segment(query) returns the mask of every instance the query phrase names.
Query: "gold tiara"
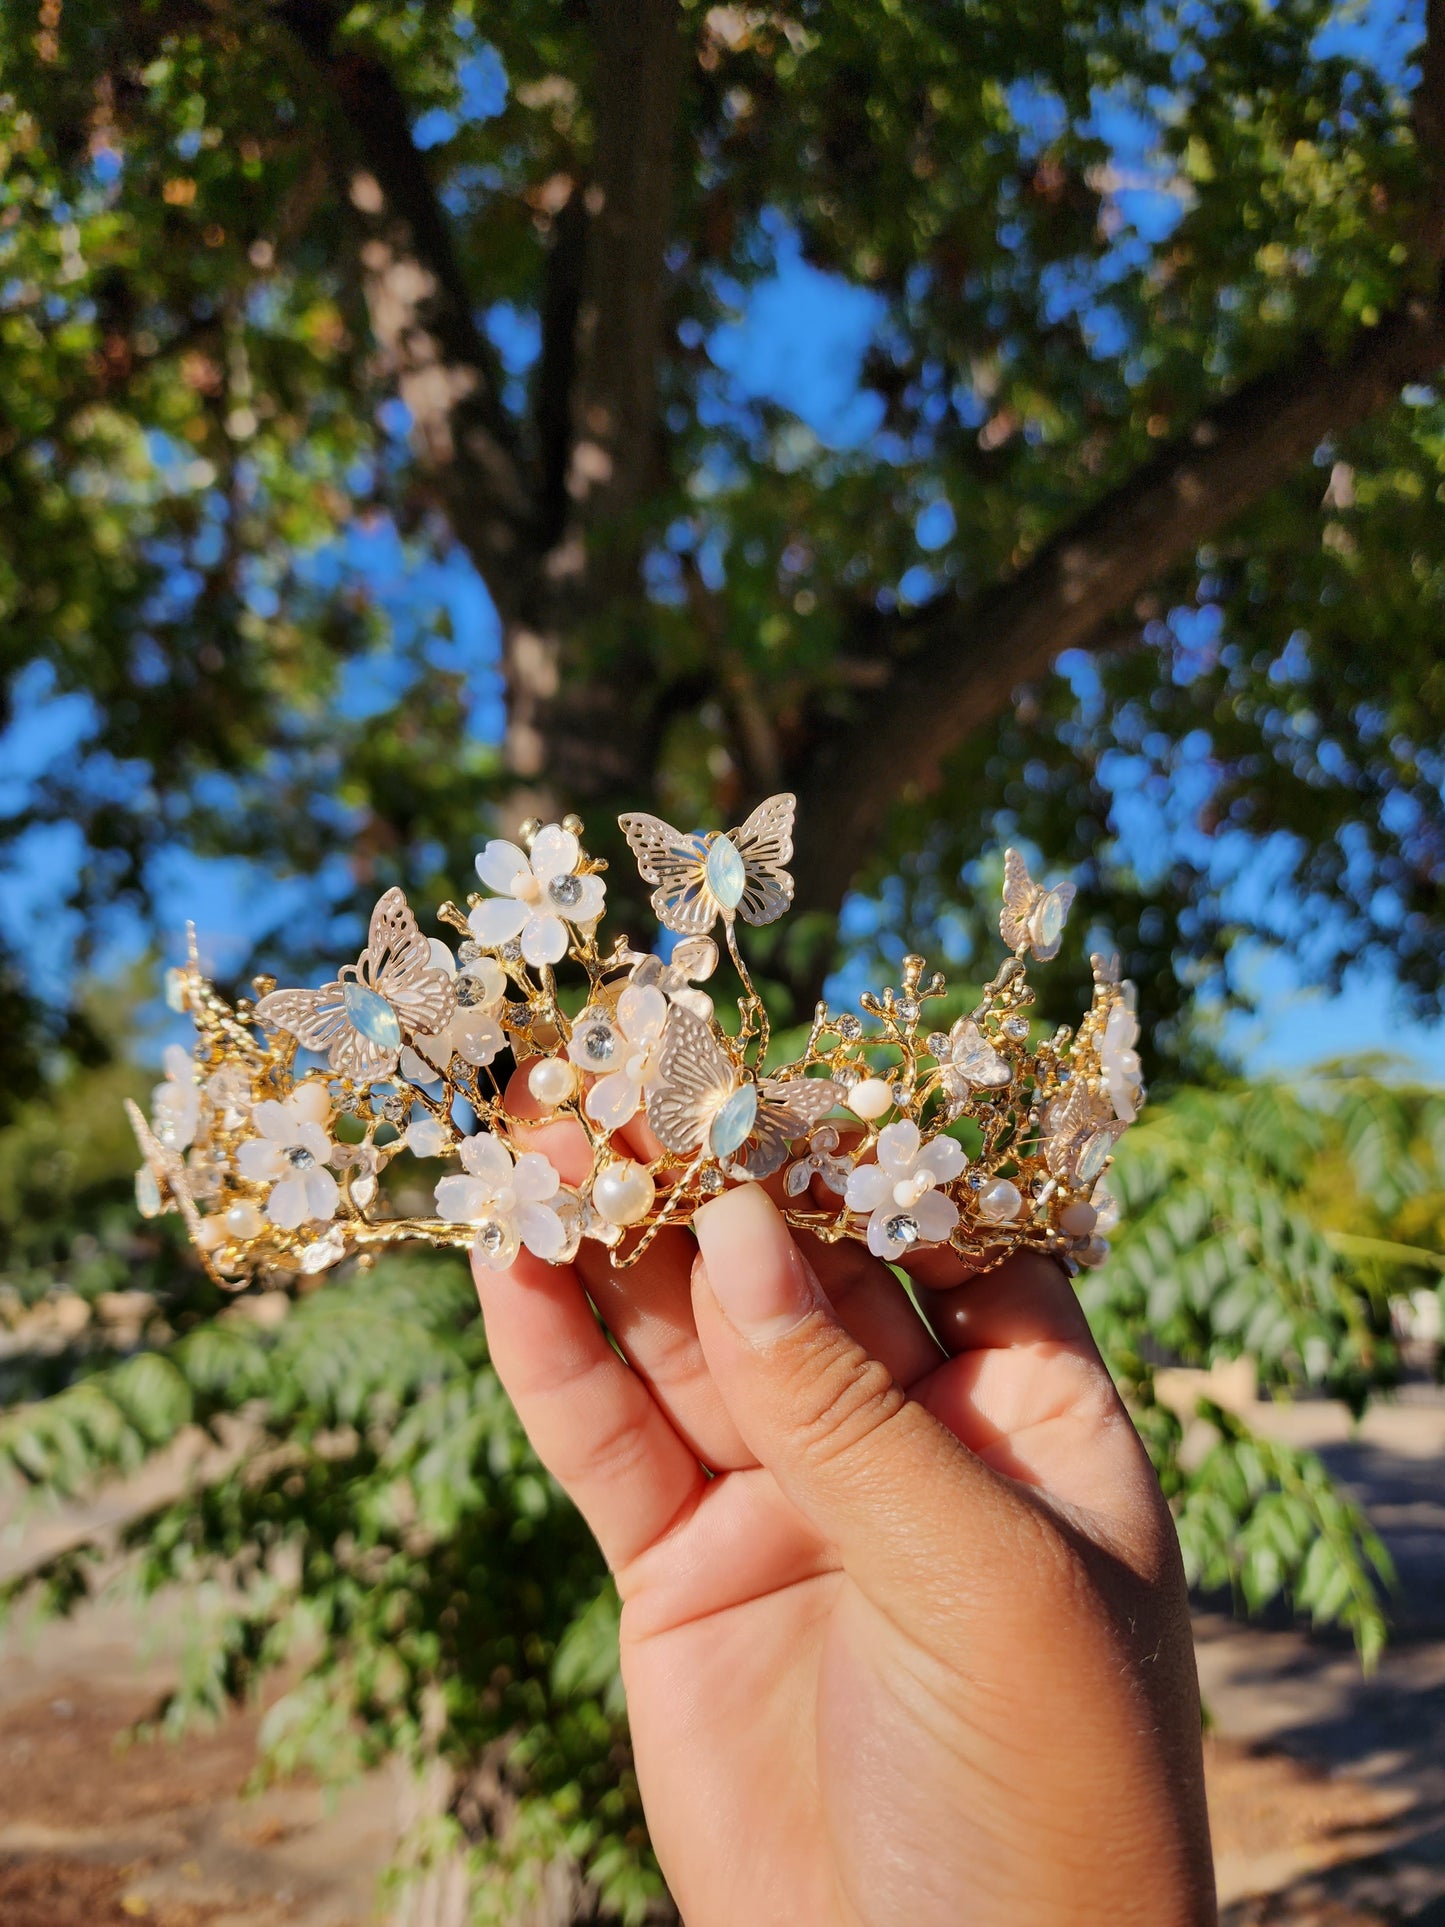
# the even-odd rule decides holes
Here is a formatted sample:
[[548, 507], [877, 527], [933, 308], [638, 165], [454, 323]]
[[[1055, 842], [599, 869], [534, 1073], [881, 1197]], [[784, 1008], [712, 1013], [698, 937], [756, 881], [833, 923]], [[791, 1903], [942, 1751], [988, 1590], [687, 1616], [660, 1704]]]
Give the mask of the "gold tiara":
[[[284, 989], [257, 977], [254, 998], [229, 1005], [201, 973], [192, 929], [186, 965], [168, 974], [168, 1001], [195, 1021], [195, 1048], [169, 1047], [151, 1118], [128, 1106], [144, 1156], [136, 1196], [145, 1215], [178, 1209], [210, 1275], [233, 1290], [259, 1275], [315, 1274], [403, 1241], [469, 1249], [498, 1269], [524, 1249], [553, 1264], [571, 1261], [584, 1238], [600, 1240], [618, 1268], [633, 1263], [656, 1235], [732, 1183], [774, 1179], [787, 1220], [829, 1241], [854, 1237], [888, 1262], [943, 1245], [983, 1269], [1023, 1246], [1051, 1252], [1070, 1265], [1100, 1263], [1117, 1206], [1101, 1184], [1118, 1138], [1144, 1101], [1133, 990], [1112, 962], [1093, 957], [1093, 998], [1078, 1027], [1036, 1037], [1024, 960], [1055, 957], [1075, 888], [1037, 885], [1017, 851], [1006, 851], [1000, 931], [1009, 953], [972, 1010], [945, 1030], [927, 1022], [947, 986], [916, 954], [904, 958], [900, 984], [861, 996], [857, 1013], [818, 1004], [804, 1043], [786, 1062], [769, 1063], [770, 1019], [738, 946], [738, 924], [769, 925], [790, 907], [794, 796], [770, 797], [735, 831], [682, 833], [651, 814], [619, 819], [671, 948], [601, 947], [605, 864], [585, 853], [580, 819], [524, 824], [517, 841], [490, 840], [475, 861], [482, 891], [437, 912], [458, 943], [425, 937], [399, 887], [374, 906], [365, 949], [318, 989]], [[742, 986], [735, 1027], [721, 1023], [706, 985], [719, 963], [718, 925]], [[434, 1213], [407, 1213], [430, 1186]]]

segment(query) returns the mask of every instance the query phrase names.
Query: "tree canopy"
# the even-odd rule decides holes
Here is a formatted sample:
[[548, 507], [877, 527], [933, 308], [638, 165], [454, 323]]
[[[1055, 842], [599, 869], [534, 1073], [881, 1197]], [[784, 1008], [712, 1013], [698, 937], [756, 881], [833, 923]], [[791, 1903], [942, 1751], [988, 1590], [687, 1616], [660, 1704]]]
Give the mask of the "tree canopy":
[[[843, 895], [888, 884], [916, 945], [968, 949], [957, 878], [1005, 833], [1077, 869], [1088, 914], [1122, 950], [1156, 1019], [1241, 987], [1229, 957], [1243, 934], [1309, 943], [1314, 976], [1374, 954], [1422, 1010], [1438, 1007], [1442, 853], [1441, 490], [1441, 35], [1387, 9], [1221, 4], [709, 7], [677, 1], [456, 4], [44, 0], [0, 25], [0, 631], [12, 714], [75, 695], [73, 744], [9, 801], [12, 848], [54, 824], [80, 828], [74, 895], [86, 931], [113, 898], [146, 904], [164, 850], [239, 851], [324, 882], [319, 897], [341, 912], [380, 882], [454, 889], [489, 812], [515, 819], [545, 800], [604, 821], [621, 806], [719, 822], [778, 786], [800, 793], [799, 907], [776, 972], [806, 994], [830, 960]], [[738, 378], [735, 322], [792, 257], [867, 298], [867, 345], [845, 427], [823, 434]], [[458, 644], [437, 568], [449, 560], [479, 574], [499, 618], [496, 656]], [[404, 607], [380, 593], [367, 557], [389, 541], [414, 567]], [[41, 1022], [24, 966], [10, 960], [11, 1045]], [[1274, 887], [1238, 886], [1266, 851]]]

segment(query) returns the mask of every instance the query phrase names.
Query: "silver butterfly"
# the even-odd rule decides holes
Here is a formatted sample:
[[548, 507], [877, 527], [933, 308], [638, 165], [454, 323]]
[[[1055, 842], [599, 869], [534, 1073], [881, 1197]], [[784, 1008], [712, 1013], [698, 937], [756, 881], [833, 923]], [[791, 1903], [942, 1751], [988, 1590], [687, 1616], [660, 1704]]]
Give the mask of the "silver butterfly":
[[1047, 962], [1058, 954], [1065, 920], [1076, 893], [1076, 886], [1068, 881], [1047, 890], [1035, 883], [1021, 854], [1010, 847], [1005, 852], [1005, 870], [1000, 928], [1001, 937], [1009, 949], [1017, 953], [1027, 946], [1037, 961]]
[[755, 1107], [743, 1142], [713, 1153], [740, 1175], [761, 1179], [778, 1170], [786, 1162], [792, 1141], [807, 1134], [843, 1098], [842, 1088], [830, 1080], [809, 1078], [753, 1080], [725, 1054], [709, 1027], [686, 1007], [674, 1006], [668, 1018], [656, 1081], [647, 1090], [647, 1117], [653, 1131], [666, 1150], [690, 1155], [712, 1137], [721, 1113], [731, 1100], [742, 1098], [744, 1113], [750, 1108], [743, 1094], [750, 1092]]
[[362, 1083], [394, 1071], [406, 1032], [431, 1038], [444, 1029], [453, 1014], [456, 990], [449, 974], [435, 965], [429, 941], [421, 934], [402, 891], [394, 886], [379, 899], [371, 915], [368, 943], [355, 964], [344, 966], [333, 980], [317, 989], [272, 991], [257, 1003], [255, 1015], [263, 1025], [294, 1035], [305, 1048], [328, 1056], [332, 1071]]
[[738, 914], [750, 925], [767, 925], [782, 915], [792, 901], [794, 884], [785, 866], [793, 854], [792, 837], [796, 800], [790, 792], [769, 797], [752, 812], [741, 827], [729, 832], [683, 833], [650, 813], [629, 813], [618, 818], [644, 881], [656, 886], [650, 899], [654, 913], [666, 928], [692, 937], [708, 933], [720, 914], [729, 925]]

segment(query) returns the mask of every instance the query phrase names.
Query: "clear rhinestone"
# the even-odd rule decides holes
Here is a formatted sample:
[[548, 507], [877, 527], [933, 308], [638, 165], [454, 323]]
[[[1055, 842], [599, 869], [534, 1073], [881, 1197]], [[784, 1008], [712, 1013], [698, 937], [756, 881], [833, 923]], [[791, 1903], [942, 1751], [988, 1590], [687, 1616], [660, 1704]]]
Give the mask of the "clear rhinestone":
[[457, 1005], [462, 1008], [476, 1008], [484, 1005], [486, 1001], [486, 986], [480, 978], [463, 972], [455, 979], [455, 993]]
[[506, 1242], [506, 1229], [500, 1224], [494, 1221], [485, 1224], [479, 1229], [476, 1241], [486, 1252], [495, 1253], [502, 1249]]
[[926, 1038], [926, 1047], [930, 1055], [940, 1061], [947, 1059], [951, 1053], [948, 1033], [933, 1032]]
[[458, 962], [464, 967], [478, 961], [484, 954], [482, 948], [474, 940], [466, 939], [459, 945], [457, 953]]
[[582, 1035], [581, 1043], [584, 1053], [591, 1062], [601, 1064], [608, 1062], [616, 1052], [616, 1038], [610, 1027], [603, 1023], [588, 1028]]
[[312, 1168], [316, 1161], [313, 1153], [303, 1145], [292, 1145], [285, 1148], [283, 1155], [288, 1163], [297, 1170], [304, 1170]]
[[706, 1193], [715, 1194], [722, 1191], [726, 1185], [723, 1172], [715, 1166], [706, 1166], [699, 1176], [699, 1188]]
[[405, 1124], [409, 1116], [411, 1105], [411, 1097], [393, 1093], [384, 1099], [381, 1108], [383, 1118], [394, 1124]]
[[846, 1041], [856, 1041], [861, 1038], [863, 1029], [860, 1019], [850, 1014], [844, 1014], [837, 1019], [834, 1028], [837, 1035]]
[[920, 1014], [920, 1005], [912, 998], [900, 1001], [896, 1008], [899, 1019], [904, 1023], [910, 1025], [916, 1023]]
[[890, 1243], [905, 1246], [915, 1243], [921, 1235], [921, 1228], [916, 1218], [906, 1213], [898, 1213], [885, 1221], [884, 1232]]
[[1016, 1016], [1005, 1019], [1002, 1027], [1005, 1035], [1014, 1040], [1022, 1040], [1027, 1038], [1029, 1030], [1029, 1025], [1026, 1019]]
[[975, 1192], [981, 1189], [985, 1181], [983, 1175], [977, 1172], [969, 1173], [966, 1181], [967, 1187]]
[[573, 873], [552, 879], [548, 886], [548, 894], [555, 905], [564, 910], [574, 908], [584, 894], [581, 879]]
[[844, 1089], [852, 1089], [861, 1081], [863, 1073], [858, 1069], [851, 1066], [847, 1066], [833, 1072], [833, 1081]]
[[522, 954], [520, 942], [513, 938], [502, 945], [499, 953], [504, 962], [511, 964], [518, 964], [522, 959]]
[[909, 1087], [901, 1082], [895, 1082], [890, 1089], [890, 1093], [893, 1103], [900, 1107], [906, 1107], [911, 1100], [911, 1092]]

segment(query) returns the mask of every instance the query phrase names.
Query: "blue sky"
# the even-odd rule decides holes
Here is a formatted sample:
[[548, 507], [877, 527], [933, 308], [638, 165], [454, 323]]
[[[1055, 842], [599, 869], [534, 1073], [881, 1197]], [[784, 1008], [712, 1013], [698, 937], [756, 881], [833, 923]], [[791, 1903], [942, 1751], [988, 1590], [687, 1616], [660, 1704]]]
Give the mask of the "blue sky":
[[[728, 289], [734, 317], [707, 341], [724, 406], [762, 398], [788, 409], [824, 447], [865, 444], [878, 428], [880, 403], [858, 387], [861, 361], [885, 320], [880, 297], [807, 265], [783, 224], [766, 227], [774, 252], [773, 270], [748, 290]], [[1290, 1070], [1344, 1051], [1384, 1050], [1445, 1081], [1445, 1027], [1408, 1023], [1392, 1007], [1388, 981], [1379, 973], [1359, 972], [1335, 998], [1311, 992], [1287, 957], [1262, 953], [1248, 963], [1262, 999], [1258, 1018], [1232, 1021], [1227, 1035], [1255, 1068]], [[363, 578], [399, 642], [415, 631], [419, 610], [445, 605], [449, 620], [448, 665], [465, 669], [473, 696], [472, 729], [482, 739], [495, 740], [501, 725], [501, 687], [496, 671], [497, 623], [485, 589], [461, 554], [417, 566], [389, 526], [373, 523], [308, 561], [315, 578]], [[165, 924], [178, 936], [187, 915], [196, 917], [211, 964], [220, 971], [236, 968], [254, 940], [321, 895], [341, 895], [346, 881], [340, 851], [331, 876], [280, 883], [242, 861], [207, 863], [176, 849], [161, 862], [156, 879]], [[34, 957], [39, 981], [59, 993], [76, 930], [57, 909], [59, 890], [82, 858], [77, 835], [61, 826], [30, 837], [0, 879], [0, 919]], [[0, 740], [0, 815], [22, 807], [29, 783], [83, 742], [92, 718], [85, 697], [53, 697], [44, 673], [32, 668], [20, 680], [14, 725]], [[1121, 104], [1102, 101], [1098, 128], [1114, 149], [1120, 173], [1118, 247], [1129, 252], [1168, 232], [1180, 210], [1151, 153], [1149, 126]], [[401, 650], [350, 665], [340, 701], [348, 715], [390, 705], [402, 691]], [[481, 47], [462, 75], [461, 111], [480, 117], [497, 112], [507, 82], [490, 50]], [[1373, 6], [1341, 19], [1340, 33], [1393, 60], [1401, 47], [1398, 6]], [[923, 556], [901, 585], [905, 594], [928, 592], [927, 552], [949, 540], [952, 513], [941, 503], [925, 508], [914, 530]], [[488, 319], [510, 371], [520, 373], [535, 351], [535, 330], [526, 318], [498, 309]], [[143, 932], [121, 917], [110, 932], [102, 964], [115, 967], [142, 947]], [[1101, 348], [1108, 349], [1108, 314], [1097, 293], [1061, 283], [1052, 297], [1057, 307], [1094, 303]], [[449, 139], [456, 119], [437, 109], [418, 124], [418, 137], [429, 147]], [[1040, 98], [1030, 109], [1045, 129], [1051, 108]]]

